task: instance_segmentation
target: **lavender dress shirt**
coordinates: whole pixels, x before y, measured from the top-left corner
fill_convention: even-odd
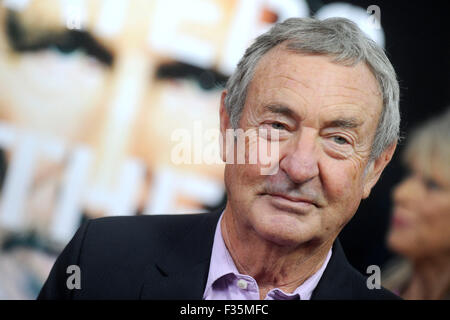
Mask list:
[[[248,275],[239,273],[228,250],[225,245],[221,231],[221,221],[223,216],[223,212],[216,227],[207,282],[203,296],[203,300],[260,300],[259,288],[255,279]],[[286,293],[280,289],[276,288],[269,291],[264,300],[309,300],[321,277],[328,263],[332,253],[330,249],[324,262],[320,269],[299,286],[293,293]]]

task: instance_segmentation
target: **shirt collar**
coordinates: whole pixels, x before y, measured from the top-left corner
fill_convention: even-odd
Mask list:
[[[225,276],[231,274],[236,275],[240,274],[224,242],[221,230],[221,221],[223,217],[223,211],[217,225],[215,233],[208,276],[207,282],[204,295],[205,297],[209,291],[213,289],[213,285],[216,281]],[[321,278],[332,255],[332,250],[331,247],[324,262],[319,270],[305,281],[291,294],[285,294],[291,296],[298,294],[302,300],[309,300],[313,292]],[[282,291],[279,289],[273,289],[276,290]]]

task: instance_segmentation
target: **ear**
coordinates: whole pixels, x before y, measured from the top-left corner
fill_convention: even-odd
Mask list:
[[[397,145],[397,142],[394,142],[376,159],[370,163],[368,168],[364,179],[363,194],[363,199],[368,197],[373,187],[377,182],[380,178],[381,174],[387,165],[391,160]]]
[[[221,132],[220,141],[220,146],[221,158],[226,164],[227,152],[227,147],[226,142],[228,138],[227,137],[227,129],[232,129],[230,118],[225,105],[225,99],[227,94],[227,90],[224,90],[221,95],[220,112],[219,110],[220,116],[220,134]]]

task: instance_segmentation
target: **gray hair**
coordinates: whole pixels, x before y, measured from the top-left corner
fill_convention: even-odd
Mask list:
[[[267,32],[258,37],[252,45],[248,48],[238,64],[237,68],[228,81],[226,86],[227,94],[225,100],[225,105],[233,128],[237,130],[246,99],[247,91],[257,65],[262,56],[277,45],[286,42],[286,49],[298,53],[327,55],[333,58],[333,62],[352,67],[362,61],[366,63],[374,75],[379,85],[383,100],[383,107],[371,151],[370,160],[378,158],[385,149],[399,139],[400,116],[399,107],[399,86],[394,69],[383,50],[372,40],[365,35],[356,24],[346,18],[330,18],[321,21],[313,18],[291,18],[283,22],[276,24]]]

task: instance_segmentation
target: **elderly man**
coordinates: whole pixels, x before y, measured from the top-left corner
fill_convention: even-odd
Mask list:
[[[227,139],[222,154],[225,163],[226,207],[216,212],[195,215],[167,216],[115,217],[94,220],[82,226],[58,259],[40,294],[40,298],[107,299],[329,299],[392,299],[394,295],[383,289],[369,289],[365,278],[350,266],[336,237],[355,213],[361,200],[367,197],[394,153],[399,133],[399,89],[394,70],[383,51],[351,22],[345,19],[334,18],[321,21],[313,19],[289,19],[257,38],[245,54],[222,95],[220,115],[222,137],[229,130],[239,129],[246,132],[266,132],[255,140],[249,135],[244,163],[237,162],[234,156],[237,146]],[[259,149],[261,141],[267,146],[277,145],[276,155],[271,154],[270,173],[262,174],[264,165],[260,160],[249,164],[251,150]],[[78,287],[70,284],[71,270],[79,270]],[[66,269],[74,264],[80,269]]]

